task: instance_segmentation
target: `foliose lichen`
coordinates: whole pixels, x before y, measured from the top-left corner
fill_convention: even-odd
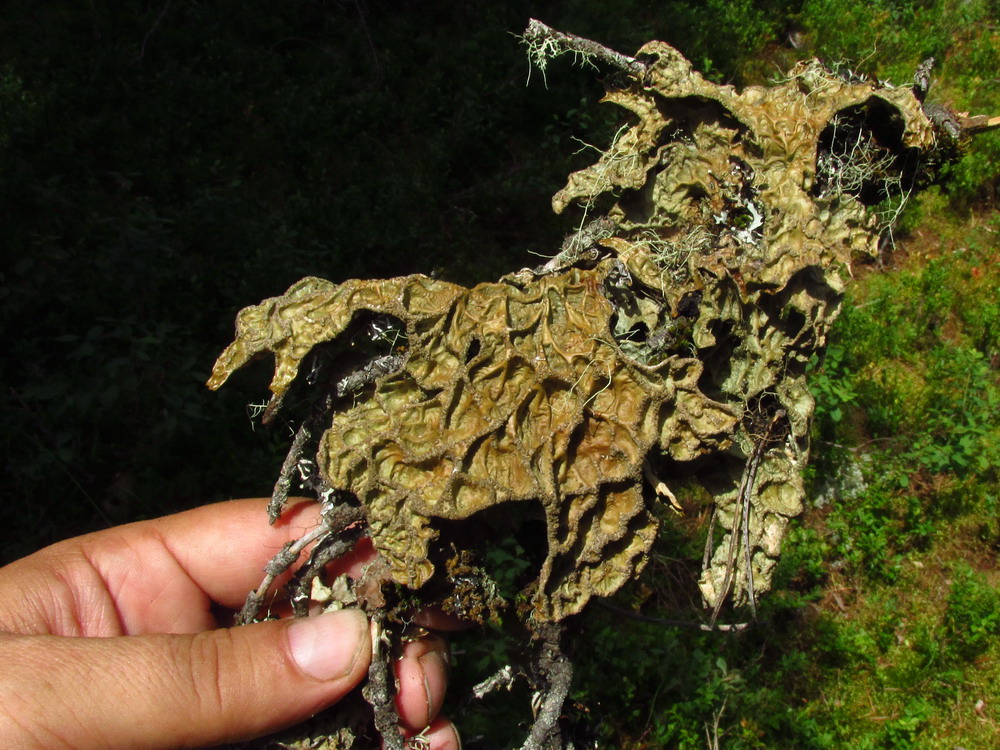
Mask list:
[[[546,550],[531,594],[534,619],[555,622],[579,611],[592,596],[609,596],[642,569],[657,532],[656,495],[645,482],[653,466],[667,487],[679,476],[700,481],[716,503],[700,585],[705,602],[715,609],[730,594],[736,603],[750,601],[768,588],[789,520],[801,511],[813,402],[806,385],[806,364],[824,345],[857,254],[876,254],[882,226],[872,207],[913,180],[920,155],[935,148],[938,136],[912,90],[870,81],[846,80],[814,62],[798,65],[778,86],[737,89],[704,80],[671,46],[655,41],[641,48],[623,86],[610,89],[605,99],[627,110],[631,119],[595,164],[572,175],[552,201],[556,212],[582,207],[580,228],[550,262],[470,289],[422,276],[339,283],[310,277],[238,315],[236,339],[217,361],[208,386],[216,389],[258,352],[274,353],[273,401],[280,402],[312,349],[343,336],[358,315],[392,316],[406,344],[359,386],[337,398],[315,459],[325,485],[358,498],[391,582],[418,590],[441,573],[434,550],[444,522],[474,523],[478,513],[506,504],[535,510],[544,521]]]

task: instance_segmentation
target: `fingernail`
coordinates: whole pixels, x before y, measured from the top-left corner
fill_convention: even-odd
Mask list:
[[[334,680],[346,677],[351,673],[367,640],[365,637],[368,625],[366,616],[358,609],[345,609],[310,617],[297,619],[288,628],[288,639],[290,651],[294,660],[302,672],[318,680]]]
[[[427,722],[429,723],[434,719],[440,707],[434,705],[432,694],[428,678],[428,670],[437,670],[447,675],[449,670],[449,666],[443,654],[439,651],[435,650],[431,650],[418,658],[423,676],[424,687],[428,705]]]

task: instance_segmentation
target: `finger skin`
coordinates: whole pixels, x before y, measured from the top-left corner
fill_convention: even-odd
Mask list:
[[[444,613],[439,607],[433,606],[413,613],[412,622],[427,629],[448,632],[467,630],[476,626],[474,622],[463,620],[456,616]]]
[[[412,738],[418,735],[427,741],[430,750],[462,750],[462,745],[460,736],[455,726],[447,718],[439,717],[429,726],[418,732],[407,733],[407,737],[411,739],[411,746],[416,747],[420,746],[412,742]],[[382,747],[386,747],[383,742]]]
[[[425,737],[430,743],[432,750],[462,750],[462,745],[459,733],[453,724],[446,719],[440,718],[431,725],[424,734]]]
[[[402,652],[402,658],[395,662],[396,678],[399,689],[396,698],[396,707],[404,729],[418,731],[428,726],[437,715],[443,703],[447,685],[448,671],[448,650],[446,642],[438,636],[428,635],[418,640],[405,643]]]
[[[319,505],[304,499],[293,500],[280,521],[272,527],[265,522],[267,498],[220,503],[168,517],[110,529],[63,542],[0,569],[0,631],[23,634],[75,636],[61,639],[0,639],[0,664],[8,665],[7,653],[17,654],[0,678],[1,695],[18,695],[18,709],[0,707],[0,740],[23,723],[22,732],[66,746],[65,726],[78,727],[74,736],[99,738],[85,747],[112,747],[112,737],[100,733],[120,730],[109,716],[144,715],[151,709],[182,717],[184,734],[173,734],[177,728],[158,719],[145,724],[158,737],[169,737],[168,746],[178,746],[180,736],[204,736],[206,727],[225,727],[234,736],[253,736],[299,721],[313,712],[309,701],[284,702],[269,687],[278,677],[264,653],[283,650],[272,641],[247,648],[245,631],[204,633],[217,627],[213,603],[235,608],[261,580],[263,567],[287,541],[298,539],[319,523]],[[433,721],[443,701],[448,671],[447,646],[440,637],[431,636],[406,645],[396,667],[400,688],[396,699],[404,731],[417,734]],[[214,659],[194,658],[192,654],[226,654],[234,659],[242,643],[241,668],[266,674],[263,679],[226,681],[220,665],[216,687],[204,688]],[[201,718],[183,705],[184,700],[202,703],[199,690],[225,697],[232,723],[218,723],[218,712]],[[375,554],[369,540],[365,540],[333,566],[356,577]],[[464,626],[459,620],[433,612],[416,613],[415,619],[447,630]],[[195,693],[176,694],[172,710],[162,684],[188,684]],[[323,706],[339,698],[343,691],[328,684],[320,696]],[[114,635],[186,634],[194,638],[118,638]],[[43,675],[43,679],[26,687],[18,683],[18,675]],[[440,732],[446,745],[458,736],[450,727]],[[78,636],[104,636],[102,643],[90,643]],[[147,746],[132,735],[123,746]],[[44,720],[38,720],[38,707],[45,706]],[[251,628],[272,628],[276,623],[264,623]]]
[[[297,499],[274,527],[266,523],[267,498],[218,503],[158,519],[125,525],[61,542],[0,569],[0,631],[79,636],[107,636],[152,633],[194,633],[217,627],[212,604],[237,609],[262,579],[264,566],[288,541],[298,539],[319,522],[319,504]]]
[[[137,637],[87,638],[0,635],[0,693],[6,697],[0,706],[0,747],[105,749],[200,747],[262,735],[301,721],[338,700],[365,677],[370,660],[371,646],[366,620],[356,610],[331,621],[351,648],[337,678],[321,680],[301,671],[290,650],[289,631],[295,621],[271,621],[234,629],[224,629],[191,635],[149,635]]]

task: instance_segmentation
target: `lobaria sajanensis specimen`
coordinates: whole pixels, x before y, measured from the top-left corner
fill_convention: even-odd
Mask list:
[[[275,354],[270,417],[297,378],[315,406],[300,428],[277,486],[270,517],[277,518],[295,474],[324,501],[324,525],[277,557],[241,617],[255,619],[269,584],[313,541],[311,556],[292,583],[295,610],[304,615],[325,562],[346,552],[361,534],[369,534],[379,555],[350,595],[390,630],[402,606],[430,600],[466,618],[482,620],[504,603],[477,564],[489,532],[543,521],[544,543],[520,598],[519,618],[542,644],[528,677],[545,696],[525,747],[561,747],[557,720],[568,683],[568,667],[558,650],[559,621],[580,611],[592,597],[611,595],[641,570],[658,530],[652,503],[673,500],[670,481],[679,476],[700,481],[715,501],[699,586],[713,626],[724,599],[751,608],[768,587],[789,520],[801,511],[813,402],[806,385],[806,363],[823,347],[857,255],[875,255],[888,220],[883,212],[922,185],[968,134],[998,123],[923,107],[927,71],[910,87],[836,74],[816,61],[796,65],[779,85],[738,89],[707,82],[672,46],[652,41],[631,58],[532,21],[523,38],[538,65],[565,51],[601,60],[619,71],[605,98],[629,111],[630,118],[594,165],[573,174],[553,200],[554,209],[582,208],[579,226],[549,262],[470,289],[420,275],[384,280],[333,282],[306,277],[283,294],[239,313],[236,339],[219,358],[208,385],[214,389],[261,351]],[[370,698],[388,747],[403,747],[386,708],[386,696]]]

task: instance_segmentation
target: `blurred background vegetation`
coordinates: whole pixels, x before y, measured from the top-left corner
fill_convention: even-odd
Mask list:
[[[9,0],[0,19],[0,321],[4,481],[0,489],[0,563],[66,536],[229,497],[268,494],[290,437],[287,425],[265,430],[250,417],[266,386],[267,366],[253,369],[217,395],[202,387],[214,358],[230,339],[235,312],[312,273],[333,280],[423,272],[466,284],[489,280],[553,252],[573,221],[552,216],[548,201],[570,171],[591,161],[577,140],[607,144],[620,113],[598,104],[601,77],[560,60],[526,86],[528,65],[515,37],[531,16],[628,53],[654,37],[674,44],[716,82],[760,83],[809,56],[905,85],[925,57],[937,57],[931,100],[976,113],[1000,114],[1000,4],[993,0],[811,0],[392,2],[371,0],[35,2]],[[818,401],[809,509],[787,544],[775,593],[763,603],[765,626],[735,636],[632,622],[596,607],[576,622],[579,672],[570,718],[584,746],[787,748],[993,746],[1000,726],[1000,603],[996,557],[1000,542],[1000,324],[997,193],[1000,182],[1000,134],[980,136],[940,184],[909,204],[877,264],[860,267],[825,360],[815,362],[812,382]],[[615,603],[648,616],[697,619],[693,582],[705,516],[696,511],[668,521],[647,575],[619,595]],[[473,748],[503,747],[522,734],[527,717],[493,696],[478,707],[454,710]],[[457,642],[457,690],[505,659],[509,644],[477,635]]]

